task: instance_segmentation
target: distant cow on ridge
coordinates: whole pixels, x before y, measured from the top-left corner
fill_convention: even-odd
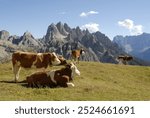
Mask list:
[[[130,61],[134,59],[132,58],[134,57],[130,56],[124,55],[126,56],[118,56],[118,58],[116,59],[118,59],[120,64],[125,64],[126,65],[128,61]]]
[[[76,50],[72,50],[71,55],[71,59],[73,59],[79,63],[80,56],[85,54],[85,51],[83,49],[80,49]]]
[[[23,52],[20,51],[13,53],[12,58],[13,72],[15,76],[15,81],[16,83],[19,78],[19,72],[21,68],[21,67],[26,68],[30,68],[34,66],[36,68],[47,68],[49,64],[50,65],[61,65],[66,64],[66,60],[61,57],[60,60],[55,53],[37,53]]]
[[[66,87],[70,86],[74,87],[74,84],[71,82],[69,82],[73,80],[75,75],[78,74],[76,75],[80,75],[80,73],[76,66],[72,63],[71,63],[64,66],[66,67],[58,70],[55,70],[43,72],[36,72],[26,77],[28,78],[26,78],[28,85],[28,87],[37,87],[42,86],[57,87],[57,86]]]

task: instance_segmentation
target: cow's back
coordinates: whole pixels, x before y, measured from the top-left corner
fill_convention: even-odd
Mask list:
[[[46,53],[44,53],[40,55],[37,55],[36,59],[36,63],[34,63],[34,66],[36,66],[36,68],[43,68],[41,67],[47,68],[50,63],[51,66],[50,58],[51,60],[50,54]]]
[[[28,75],[26,79],[29,86],[30,85],[36,85],[36,86],[40,85],[44,86],[48,86],[52,87],[53,83],[51,80],[52,79],[48,76],[47,76],[46,72],[37,72],[35,73],[34,73],[29,76]]]
[[[72,51],[72,55],[75,59],[76,58],[80,56],[80,50],[74,50]]]
[[[20,52],[15,52],[14,54],[13,52],[12,58],[12,62],[14,66],[17,62],[21,67],[27,68],[31,68],[31,67],[34,61],[35,63],[36,59],[36,55],[37,57],[36,53],[32,53]]]

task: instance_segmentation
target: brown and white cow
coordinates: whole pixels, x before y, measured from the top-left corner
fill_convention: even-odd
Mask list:
[[[22,66],[24,68],[29,68],[33,67],[38,68],[47,68],[49,64],[50,65],[61,65],[66,64],[66,60],[62,58],[59,59],[55,53],[35,53],[25,52],[17,51],[19,52],[14,52],[12,56],[13,74],[14,72],[15,78],[15,82],[17,82],[19,78],[19,72]]]
[[[45,86],[54,87],[58,86],[65,87],[71,86],[74,87],[74,84],[71,82],[69,82],[73,80],[75,75],[80,75],[80,73],[76,66],[72,63],[68,64],[65,66],[66,67],[58,70],[46,71],[47,72],[42,71],[44,72],[38,72],[34,73],[29,76],[28,75],[26,79],[29,87],[34,87]]]
[[[73,60],[78,62],[76,63],[79,63],[80,56],[85,54],[85,51],[83,49],[79,49],[77,50],[72,50],[71,55],[71,59],[75,59]]]
[[[123,56],[121,55],[117,57],[117,60],[119,60],[119,64],[125,64],[126,65],[128,61],[134,60],[133,59],[133,57],[131,56],[126,56],[128,55]]]

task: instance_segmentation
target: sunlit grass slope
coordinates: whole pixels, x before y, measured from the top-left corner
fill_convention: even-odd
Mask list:
[[[11,63],[12,62],[4,64],[0,64],[0,100],[34,100],[44,100],[48,101],[57,100],[74,100],[88,100],[93,101],[98,100],[96,101],[105,100],[150,100],[150,67],[134,66],[107,64],[95,62],[80,62],[77,66],[81,73],[81,76],[75,77],[74,81],[75,87],[73,88],[39,88],[28,88],[26,87],[26,83],[16,83],[10,82],[13,80],[14,76],[12,72],[12,67]],[[19,81],[25,80],[26,76],[36,71],[35,69],[22,69],[20,73],[20,77]],[[60,67],[52,67],[48,68],[49,70],[57,68],[62,68],[62,66]]]

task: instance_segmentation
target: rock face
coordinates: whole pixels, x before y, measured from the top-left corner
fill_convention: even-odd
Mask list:
[[[20,37],[20,40],[19,45],[32,46],[30,47],[35,46],[39,46],[39,42],[36,40],[35,39],[31,33],[30,32],[26,32],[23,34],[24,35]]]
[[[43,44],[39,41],[34,38],[31,33],[27,32],[25,32],[23,36],[20,37],[15,35],[16,36],[10,36],[8,31],[3,31],[5,30],[1,31],[0,32],[0,63],[2,63],[10,60],[11,58],[12,53],[17,50],[26,51],[28,51],[37,52],[42,50]]]
[[[143,34],[136,36],[128,36],[122,37],[124,36],[118,36],[114,37],[113,42],[117,43],[124,51],[137,57],[146,61],[149,61],[150,63],[150,55],[149,57],[150,53],[150,34],[146,33],[143,33]]]
[[[21,36],[10,36],[8,31],[1,31],[0,34],[0,41],[4,41],[0,43],[3,45],[0,45],[4,50],[7,54],[11,54],[13,51],[18,50],[28,51],[37,52],[53,52],[53,51],[59,54],[64,56],[66,59],[70,59],[71,53],[72,50],[77,49],[83,48],[86,52],[84,56],[81,57],[82,60],[89,61],[98,61],[108,63],[118,63],[118,60],[116,60],[117,56],[121,54],[126,54],[117,44],[112,42],[106,35],[100,32],[91,33],[87,30],[81,30],[80,27],[72,28],[69,27],[66,23],[64,24],[60,22],[55,25],[53,22],[50,26],[49,24],[45,37],[36,40],[30,32],[26,32]],[[143,65],[143,62],[140,60],[136,61],[138,62],[134,61],[130,64],[139,64]],[[7,44],[6,46],[6,42],[10,42]]]
[[[71,28],[66,24],[67,23],[63,24],[60,22],[55,25],[53,23],[48,27],[46,35],[41,40],[46,47],[45,51],[54,51],[59,54],[63,55],[65,58],[70,59],[70,56],[71,50],[83,48],[85,49],[86,53],[82,58],[83,60],[88,61],[97,61],[109,63],[118,63],[118,60],[116,60],[117,56],[121,54],[127,54],[116,44],[112,43],[110,39],[104,34],[100,32],[92,33],[91,33],[87,30],[81,30],[80,27],[72,28]]]
[[[1,30],[3,31],[0,31],[0,40],[7,40],[9,36],[9,32],[5,30]]]

